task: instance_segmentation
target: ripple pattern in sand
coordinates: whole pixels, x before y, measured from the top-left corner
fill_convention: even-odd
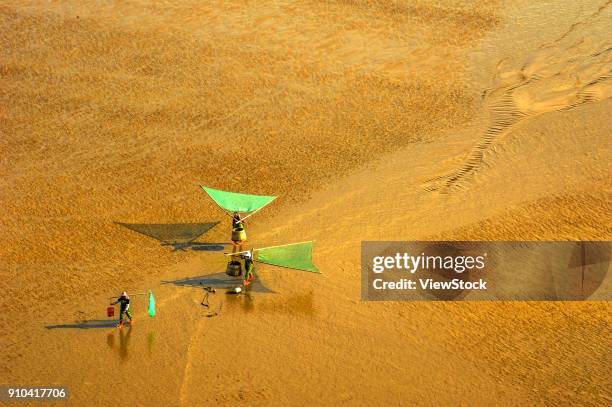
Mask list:
[[[465,188],[469,179],[489,164],[486,159],[490,152],[495,151],[496,142],[505,134],[522,121],[545,113],[571,109],[584,104],[604,100],[612,96],[612,42],[607,34],[607,28],[612,20],[612,1],[608,1],[589,17],[572,25],[566,32],[555,41],[541,46],[516,68],[510,68],[512,62],[500,61],[494,87],[485,90],[486,105],[490,118],[490,123],[461,166],[451,173],[431,179],[424,186],[427,191],[451,192],[455,190]]]

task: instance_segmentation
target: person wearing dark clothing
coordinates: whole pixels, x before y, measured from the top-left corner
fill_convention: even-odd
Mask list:
[[[244,221],[239,213],[235,213],[232,217],[232,240],[236,245],[240,245],[246,238],[246,231],[244,225],[245,221]]]
[[[131,326],[133,323],[133,319],[132,314],[130,308],[130,300],[128,295],[125,290],[117,300],[111,303],[111,305],[120,304],[120,317],[119,321],[118,328],[122,328],[124,325],[124,316],[127,316]]]

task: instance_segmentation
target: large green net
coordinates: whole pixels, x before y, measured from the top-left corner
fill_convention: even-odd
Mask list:
[[[251,195],[224,191],[206,187],[205,186],[201,186],[208,195],[222,208],[229,212],[239,212],[243,213],[248,212],[252,212],[261,208],[273,201],[277,197],[275,196]]]
[[[260,262],[277,266],[301,270],[311,272],[318,273],[320,272],[312,262],[312,258],[313,242],[304,242],[302,243],[297,243],[260,249],[256,249],[257,256],[256,260]]]

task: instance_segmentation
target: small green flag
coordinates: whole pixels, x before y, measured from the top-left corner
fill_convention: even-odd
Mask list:
[[[148,312],[148,313],[150,317],[154,317],[156,312],[155,309],[155,300],[151,290],[149,290]]]

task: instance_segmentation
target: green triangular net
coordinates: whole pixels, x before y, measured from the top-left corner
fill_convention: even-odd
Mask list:
[[[305,242],[301,243],[297,243],[266,248],[256,249],[257,256],[256,260],[260,262],[277,266],[317,273],[321,273],[312,262],[313,242]]]

